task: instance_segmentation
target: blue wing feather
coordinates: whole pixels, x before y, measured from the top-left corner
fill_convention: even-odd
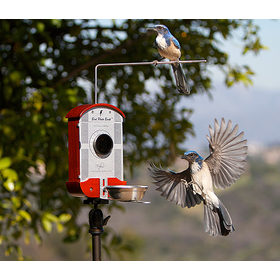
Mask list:
[[[175,37],[172,37],[171,39],[175,46],[176,47],[179,49],[181,49],[180,45],[178,41]]]

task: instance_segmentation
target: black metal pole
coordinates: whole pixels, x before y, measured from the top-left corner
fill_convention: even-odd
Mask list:
[[[94,204],[94,208],[90,210],[89,215],[89,223],[90,229],[89,227],[89,232],[92,236],[92,260],[95,261],[101,261],[101,235],[104,231],[103,226],[105,226],[109,220],[110,216],[109,216],[104,219],[103,218],[103,213],[99,208],[98,210],[98,205],[100,202],[103,203],[109,203],[107,202],[103,202],[95,200],[89,200],[83,202],[86,204]]]
[[[92,260],[95,261],[101,261],[101,234],[99,235],[92,235]]]
[[[104,231],[103,226],[103,215],[102,211],[98,208],[98,204],[95,204],[93,209],[89,212],[89,221],[90,227],[89,232],[92,236],[92,260],[95,261],[101,261],[101,235]]]

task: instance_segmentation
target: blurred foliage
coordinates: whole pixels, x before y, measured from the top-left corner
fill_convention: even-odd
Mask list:
[[[80,199],[72,197],[67,193],[65,186],[68,173],[67,138],[67,120],[65,116],[72,108],[80,104],[92,102],[92,82],[94,75],[94,66],[99,63],[153,60],[158,58],[157,52],[153,47],[155,36],[146,32],[145,27],[160,22],[156,20],[124,20],[120,23],[112,20],[102,24],[97,20],[2,20],[0,31],[0,121],[0,181],[1,185],[0,198],[0,244],[8,256],[12,251],[16,251],[20,260],[24,258],[18,240],[23,238],[28,245],[31,235],[39,245],[42,241],[42,232],[51,232],[54,225],[58,232],[65,232],[65,241],[74,241],[79,239],[83,225],[77,223],[77,217],[83,205]],[[132,166],[151,159],[169,164],[182,152],[177,146],[187,138],[188,134],[194,134],[189,118],[193,110],[185,106],[188,96],[182,96],[176,91],[169,65],[154,67],[149,66],[129,67],[109,67],[100,69],[98,74],[99,102],[107,102],[120,108],[127,117],[124,129],[125,168],[132,170]],[[182,59],[207,59],[209,65],[217,65],[225,74],[225,83],[229,86],[237,82],[251,84],[250,76],[254,73],[247,65],[232,66],[228,64],[228,55],[221,47],[220,40],[231,38],[235,30],[243,30],[244,36],[241,41],[244,54],[251,51],[257,54],[263,47],[258,36],[258,29],[251,20],[161,20],[180,41],[182,48]],[[212,85],[206,64],[192,64],[184,68],[192,89],[192,94],[203,93],[211,94]],[[146,85],[154,79],[159,86],[153,90]],[[107,241],[115,244],[119,242]]]

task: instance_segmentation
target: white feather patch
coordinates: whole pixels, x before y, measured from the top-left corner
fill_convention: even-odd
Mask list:
[[[201,168],[199,164],[200,163],[194,162],[193,162],[190,167],[191,167],[191,173],[193,174],[199,171]]]
[[[163,50],[164,49],[168,46],[167,45],[166,41],[163,37],[163,35],[159,34],[156,38],[156,43],[158,47],[159,48]]]

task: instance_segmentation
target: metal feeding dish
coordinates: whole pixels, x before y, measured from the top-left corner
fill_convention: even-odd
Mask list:
[[[119,186],[107,186],[106,188],[108,191],[111,198],[118,201],[125,202],[131,202],[146,203],[150,203],[148,202],[140,201],[143,197],[145,193],[148,188],[147,186],[140,186],[134,185],[136,186],[121,185],[117,185]]]

